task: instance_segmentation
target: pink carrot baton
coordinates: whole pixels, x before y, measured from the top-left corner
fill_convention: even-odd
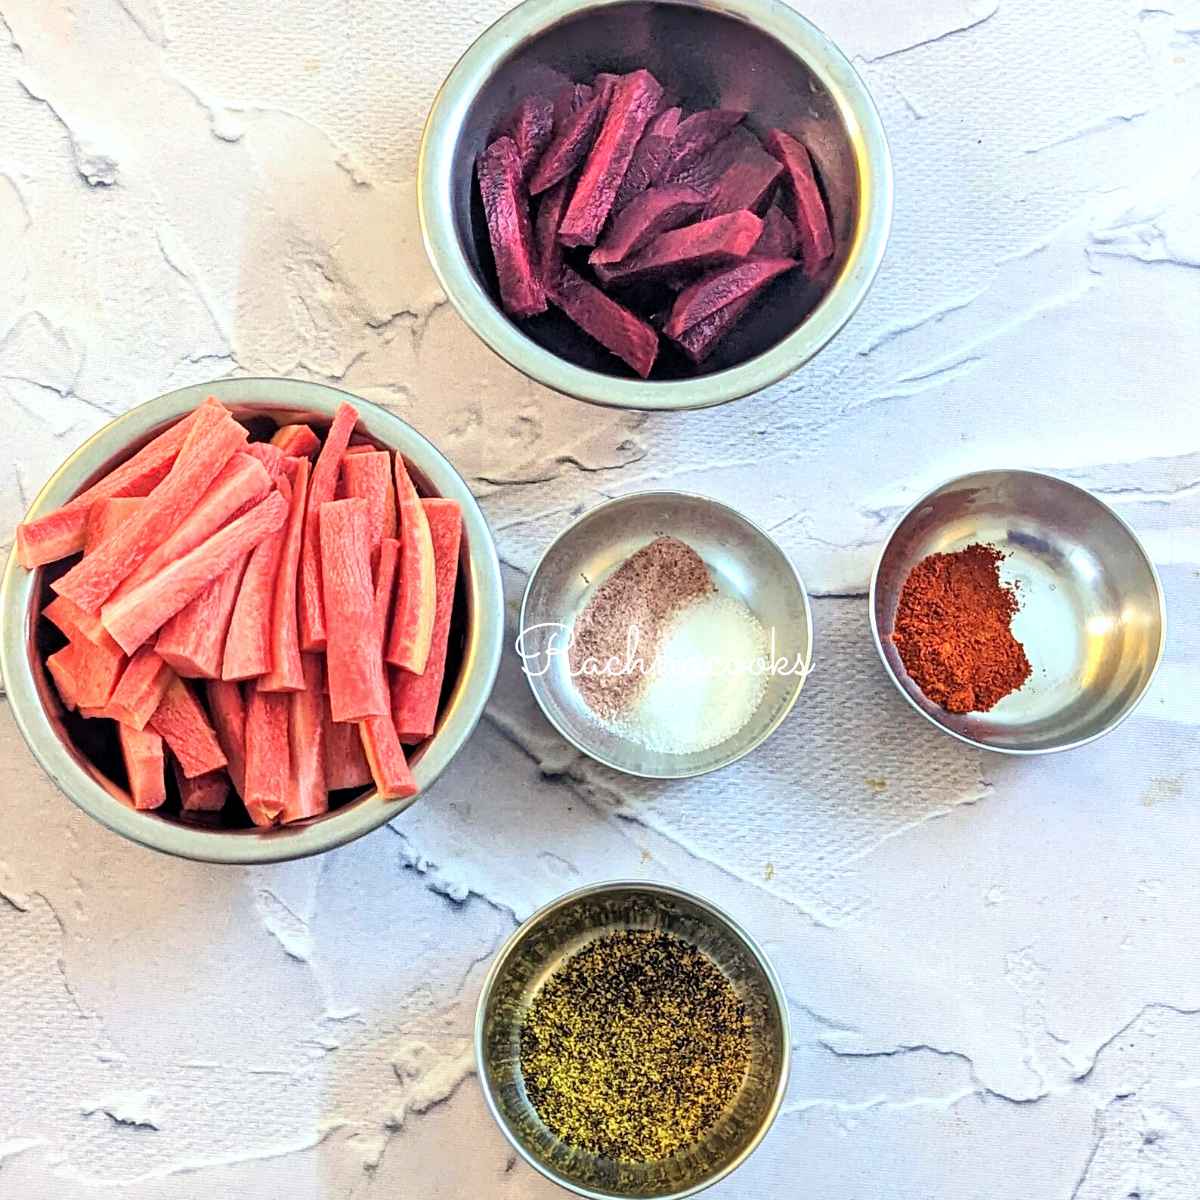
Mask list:
[[[362,788],[372,783],[372,774],[364,752],[358,726],[352,723],[341,723],[333,721],[329,708],[329,696],[325,693],[322,697],[326,784],[329,791],[336,791]]]
[[[221,677],[226,640],[241,582],[250,554],[241,560],[212,582],[164,625],[157,638],[155,647],[160,657],[182,677],[212,679]]]
[[[134,807],[139,810],[154,810],[166,801],[164,744],[161,736],[151,730],[138,730],[123,724],[118,724],[118,737],[128,781],[128,788]]]
[[[297,611],[297,596],[304,517],[310,477],[310,463],[306,457],[290,457],[285,468],[292,489],[288,521],[283,535],[281,552],[275,575],[271,602],[270,623],[271,668],[259,677],[257,686],[264,691],[300,691],[305,687],[303,667],[301,657]]]
[[[206,691],[209,709],[219,744],[228,761],[228,772],[239,795],[245,795],[245,707],[239,683],[215,679],[207,682]]]
[[[434,549],[427,515],[408,474],[402,457],[397,454],[395,465],[396,490],[399,500],[399,527],[401,546],[395,608],[385,654],[388,663],[416,674],[422,674],[428,660],[436,609],[436,591]]]
[[[63,506],[30,522],[20,524],[15,532],[19,564],[28,569],[65,557],[83,548],[89,515],[95,504],[109,497],[145,497],[165,478],[171,469],[201,410],[198,409],[156,437],[120,466]],[[202,407],[217,408],[222,406],[210,397]]]
[[[176,677],[170,684],[148,726],[153,732],[159,734],[177,758],[185,775],[191,778],[226,766],[227,759],[220,747],[214,731],[198,701],[186,683]]]
[[[277,447],[287,456],[311,457],[321,446],[320,440],[311,428],[304,424],[293,424],[279,427],[271,440],[271,444]]]
[[[301,649],[306,652],[325,649],[326,627],[322,594],[322,577],[320,555],[320,512],[323,505],[333,499],[336,491],[342,458],[358,418],[357,410],[348,404],[342,404],[336,412],[310,478],[304,525],[298,605]]]
[[[266,693],[251,689],[247,697],[245,737],[246,746],[245,785],[242,797],[247,811],[256,826],[269,826],[279,818],[286,806],[290,773],[290,752],[288,728],[289,699],[286,694]]]
[[[187,777],[183,772],[177,760],[173,759],[172,766],[181,799],[181,807],[184,812],[218,812],[222,810],[228,798],[230,787],[230,780],[226,770],[217,770],[192,778]]]
[[[387,687],[375,631],[374,596],[370,558],[367,502],[360,499],[347,499],[323,504],[320,516],[321,564],[328,619],[327,665],[331,711],[335,721],[358,721],[370,716],[388,716]]]
[[[398,669],[392,673],[391,686],[392,713],[398,737],[402,743],[416,743],[432,735],[435,728],[445,669],[458,565],[462,523],[460,507],[456,501],[445,499],[422,500],[429,523],[434,550],[436,578],[436,608],[430,654],[424,673],[417,675]]]
[[[328,809],[324,731],[323,663],[321,655],[303,655],[302,662],[304,688],[288,695],[291,769],[282,821],[286,824],[319,815]]]
[[[348,451],[342,463],[342,482],[346,498],[362,498],[368,503],[368,523],[373,562],[377,560],[379,548],[384,539],[396,537],[397,519],[391,455],[385,451],[370,450],[352,455]]]
[[[202,405],[169,474],[157,485],[133,519],[117,528],[112,535],[51,585],[58,594],[67,595],[87,611],[97,611],[124,579],[134,572],[171,534],[196,505],[229,460],[246,441],[247,431],[223,410]]]
[[[276,491],[150,580],[136,588],[119,600],[104,606],[102,613],[105,628],[128,653],[134,651],[213,580],[230,568],[245,554],[282,527],[287,515],[287,501]]]
[[[246,453],[238,453],[231,458],[211,486],[188,515],[154,552],[114,590],[107,603],[114,602],[142,583],[154,578],[166,567],[197,546],[271,491],[271,478],[265,466]]]
[[[144,644],[131,657],[108,702],[106,715],[137,730],[144,729],[154,714],[174,677],[173,671],[149,644]]]
[[[359,727],[364,748],[378,795],[386,799],[406,798],[416,794],[417,790],[390,714],[382,717],[370,717],[361,722]],[[383,643],[388,624],[401,543],[393,539],[387,539],[382,543],[376,583],[374,623],[377,651],[382,662]]]
[[[286,526],[282,526],[259,544],[251,554],[243,575],[225,643],[221,677],[226,680],[240,680],[256,678],[269,672],[273,665],[271,634],[272,605],[277,577],[284,549]],[[286,478],[280,478],[278,494],[290,513],[292,496],[290,484]]]

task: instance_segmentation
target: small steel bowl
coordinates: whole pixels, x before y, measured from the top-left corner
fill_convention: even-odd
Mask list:
[[[767,387],[799,368],[831,340],[862,304],[880,265],[890,229],[893,193],[892,166],[883,126],[868,90],[847,59],[825,35],[780,0],[526,0],[483,33],[450,72],[431,108],[421,143],[418,172],[420,218],[428,256],[450,300],[474,333],[513,366],[548,387],[596,404],[643,410],[693,409],[724,403]],[[624,71],[647,67],[684,103],[698,108],[716,105],[746,109],[756,127],[784,126],[803,135],[818,162],[830,201],[838,248],[834,261],[815,282],[795,271],[775,285],[771,302],[746,318],[715,352],[701,374],[689,367],[681,379],[630,379],[619,363],[554,311],[518,325],[493,300],[491,256],[483,213],[472,181],[477,157],[494,135],[496,123],[524,95],[547,87],[554,71],[587,80],[600,71]]]
[[[499,564],[489,528],[466,483],[430,441],[385,409],[330,387],[293,379],[227,379],[186,388],[147,402],[109,423],[73,453],[48,481],[29,510],[29,519],[55,509],[120,463],[145,442],[212,394],[246,422],[259,418],[327,425],[340,402],[351,401],[360,414],[357,430],[381,446],[400,451],[415,470],[417,484],[426,492],[458,500],[463,511],[463,549],[455,619],[463,638],[447,671],[449,691],[436,732],[413,757],[413,777],[422,792],[436,780],[471,734],[485,707],[497,674],[503,641],[504,615]],[[76,738],[68,732],[62,708],[42,666],[46,629],[38,614],[49,596],[47,567],[29,571],[20,566],[13,550],[0,586],[0,668],[16,723],[38,762],[64,794],[103,825],[140,844],[181,857],[218,863],[243,864],[289,860],[329,850],[370,832],[405,810],[414,800],[380,800],[373,790],[325,815],[275,829],[205,827],[134,809],[128,796],[109,776],[120,769],[115,737],[94,733],[108,722],[72,720]]]
[[[518,649],[532,693],[549,721],[577,749],[613,769],[644,778],[673,779],[696,776],[723,768],[755,749],[779,727],[799,697],[812,662],[812,620],[806,588],[791,562],[769,535],[734,510],[705,496],[664,491],[631,494],[611,500],[586,512],[550,545],[529,577],[522,605]],[[721,593],[743,600],[773,639],[771,658],[790,668],[769,673],[763,697],[754,716],[740,731],[714,747],[688,754],[669,754],[650,750],[598,723],[572,680],[565,650],[571,627],[597,587],[633,553],[664,534],[676,537],[694,549],[705,561]]]
[[[916,503],[901,519],[883,549],[872,578],[869,602],[873,635],[888,674],[913,707],[949,734],[976,747],[1012,754],[1039,754],[1079,747],[1114,729],[1136,707],[1155,674],[1165,643],[1165,611],[1161,585],[1153,563],[1129,526],[1090,492],[1057,478],[1027,470],[996,470],[970,474],[943,484]],[[1013,621],[1013,633],[1025,648],[1034,672],[1025,685],[986,713],[951,714],[928,700],[908,674],[890,637],[901,590],[911,569],[930,553],[957,551],[973,543],[989,544],[1004,552],[1001,579],[1016,586],[1020,607]]]
[[[790,1039],[786,998],[777,975],[762,950],[727,914],[700,898],[664,885],[634,882],[609,882],[586,887],[556,899],[525,921],[498,953],[485,981],[477,1009],[475,1047],[479,1078],[489,1110],[516,1151],[542,1175],[577,1195],[596,1200],[631,1197],[677,1200],[697,1193],[726,1177],[746,1160],[766,1136],[781,1106],[789,1077]],[[540,1120],[527,1094],[520,1069],[520,1031],[528,1007],[540,986],[566,959],[595,938],[618,929],[653,929],[672,933],[705,952],[724,973],[746,1005],[751,1021],[752,1061],[741,1091],[706,1141],[657,1164],[619,1163],[563,1144]]]

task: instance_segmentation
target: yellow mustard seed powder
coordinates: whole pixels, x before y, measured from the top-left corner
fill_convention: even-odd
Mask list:
[[[704,1139],[740,1090],[751,1059],[751,1026],[745,1006],[721,970],[704,952],[668,933],[655,930],[621,930],[592,941],[569,958],[537,991],[521,1029],[521,1066],[527,1094],[545,1125],[566,1143],[580,1149],[625,1162],[656,1162]]]

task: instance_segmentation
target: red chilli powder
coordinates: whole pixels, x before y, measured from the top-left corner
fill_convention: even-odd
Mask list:
[[[931,554],[912,569],[902,588],[892,637],[905,668],[927,698],[952,713],[986,712],[1026,682],[1032,670],[1023,648],[1011,632],[1011,622],[1020,604],[1014,591],[1000,582],[999,565],[1005,555],[990,545],[973,544],[955,553]]]
[[[603,719],[612,720],[629,710],[637,700],[655,658],[665,624],[681,607],[716,590],[704,561],[692,548],[674,537],[660,537],[635,553],[598,589],[575,621],[568,657],[575,683],[588,706]],[[636,643],[630,643],[630,629],[637,629]],[[632,645],[634,661],[629,663]]]

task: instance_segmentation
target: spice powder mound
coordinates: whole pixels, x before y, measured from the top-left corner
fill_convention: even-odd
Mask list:
[[[576,620],[572,632],[568,658],[574,680],[585,702],[601,719],[612,720],[631,707],[644,687],[667,621],[678,609],[716,590],[704,560],[689,546],[674,537],[660,537],[633,554],[598,588]],[[636,640],[631,643],[631,630],[636,631]]]
[[[705,953],[672,935],[657,930],[623,930],[602,936],[576,952],[543,984],[533,999],[521,1030],[521,1067],[528,1096],[545,1125],[568,1145],[615,1160],[637,1163],[660,1161],[704,1139],[739,1092],[751,1061],[751,1023],[746,1008],[723,973]]]
[[[1011,621],[1019,606],[1015,592],[1001,583],[998,567],[1005,555],[992,546],[973,544],[958,552],[931,554],[913,568],[902,587],[892,637],[905,668],[927,698],[952,713],[987,711],[1026,682],[1032,672],[1024,649],[1011,632]]]

